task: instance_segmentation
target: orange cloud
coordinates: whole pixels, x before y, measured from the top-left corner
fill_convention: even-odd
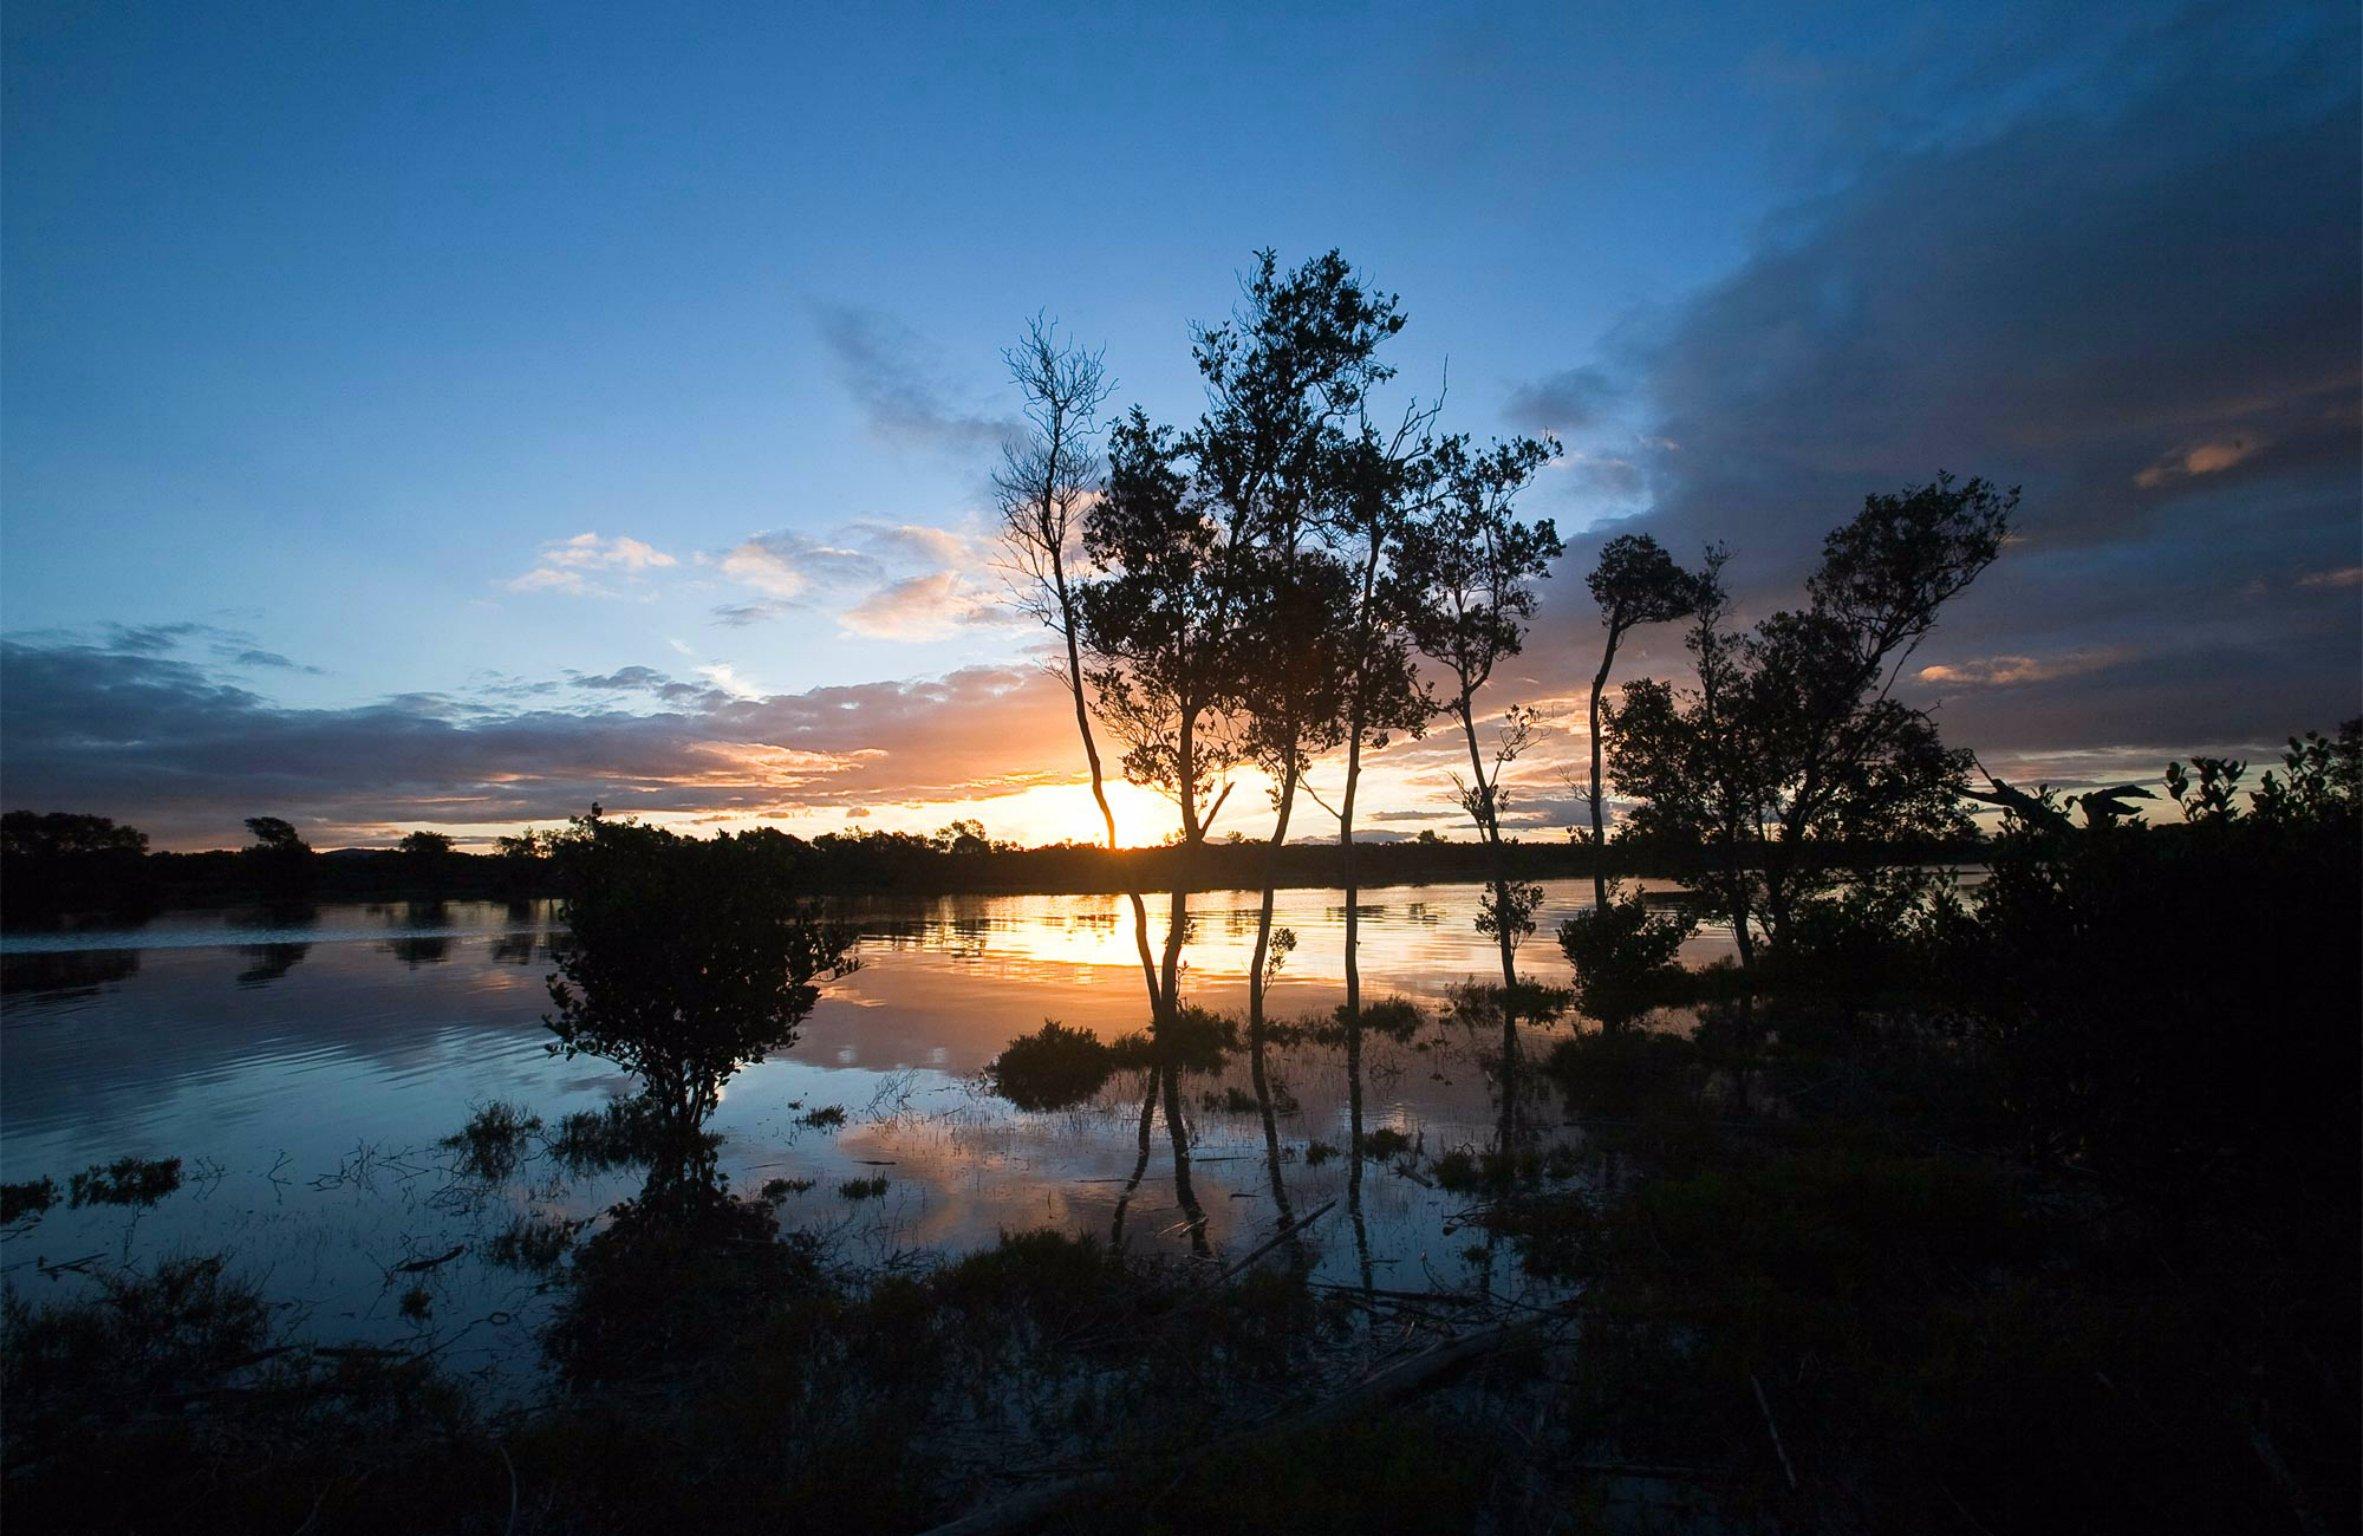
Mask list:
[[[895,582],[869,595],[840,616],[841,628],[867,638],[897,641],[940,640],[968,627],[1007,625],[1014,616],[998,595],[969,581],[954,571],[944,570]]]
[[[552,591],[589,596],[620,596],[618,591],[592,579],[589,572],[618,573],[628,581],[637,581],[649,571],[677,566],[677,558],[640,540],[625,536],[605,538],[595,532],[587,532],[543,545],[534,566],[505,585],[515,592]]]
[[[1920,668],[1916,675],[1921,682],[1972,687],[2005,687],[2059,680],[2097,672],[2124,660],[2129,652],[2121,647],[2068,653],[2057,657],[2041,658],[2019,655],[2003,655],[1962,661],[1954,664],[1933,664]]]
[[[2241,435],[2208,441],[2169,453],[2136,475],[2134,484],[2141,489],[2156,489],[2176,482],[2227,470],[2254,456],[2266,445],[2256,438]]]

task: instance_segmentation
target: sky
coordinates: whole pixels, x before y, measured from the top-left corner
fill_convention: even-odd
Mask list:
[[[2194,750],[2267,758],[2284,736],[2363,712],[2363,111],[2354,5],[1746,4],[842,7],[87,5],[15,0],[0,31],[0,802],[128,819],[165,847],[234,846],[247,815],[286,815],[318,846],[383,843],[422,825],[478,839],[603,804],[672,825],[930,829],[960,815],[1024,842],[1092,835],[1071,717],[994,569],[988,477],[1017,408],[998,355],[1038,312],[1104,352],[1119,404],[1186,421],[1200,404],[1187,327],[1224,316],[1256,248],[1296,261],[1335,247],[1405,308],[1394,398],[1448,389],[1445,425],[1479,434],[1554,431],[1566,446],[1526,501],[1570,537],[1528,647],[1490,702],[1539,704],[1547,734],[1513,772],[1526,836],[1566,825],[1599,629],[1580,577],[1604,537],[1647,530],[1684,557],[1720,539],[1747,613],[1791,602],[1823,534],[1876,492],[1951,470],[2024,486],[2019,536],[1915,658],[1904,691],[2005,778],[2077,784],[2146,777]],[[1448,739],[1383,753],[1364,792],[1380,833],[1454,826]],[[1644,631],[1619,660],[1624,676],[1679,674],[1679,635]],[[1141,791],[1120,800],[1128,839],[1164,836],[1171,811]],[[1269,815],[1247,792],[1230,825],[1253,835]]]

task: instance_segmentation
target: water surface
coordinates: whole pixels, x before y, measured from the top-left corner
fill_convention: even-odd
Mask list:
[[[6,1282],[30,1298],[85,1283],[88,1270],[176,1253],[226,1252],[317,1337],[435,1344],[453,1364],[506,1370],[526,1357],[549,1283],[482,1261],[487,1241],[525,1211],[589,1219],[638,1188],[630,1171],[573,1180],[540,1156],[497,1185],[459,1177],[441,1140],[487,1099],[516,1101],[550,1122],[630,1093],[631,1080],[598,1060],[553,1058],[542,1022],[557,914],[547,903],[409,904],[170,914],[133,932],[6,937],[0,944],[0,1169],[8,1180],[54,1177],[125,1155],[184,1158],[187,1186],[149,1210],[60,1209],[0,1237]],[[1043,1224],[1106,1235],[1137,1154],[1139,1076],[1123,1073],[1083,1107],[1024,1113],[991,1096],[977,1074],[1014,1037],[1053,1019],[1112,1038],[1147,1023],[1128,905],[1118,896],[973,896],[855,903],[861,969],[830,985],[793,1045],[732,1079],[714,1119],[724,1172],[742,1194],[778,1178],[815,1181],[782,1204],[786,1221],[822,1230],[850,1264],[965,1250]],[[1496,1093],[1479,1060],[1492,1041],[1451,1023],[1431,1023],[1408,1043],[1373,1039],[1366,1049],[1366,1125],[1399,1129],[1433,1153],[1490,1139]],[[1471,928],[1480,888],[1460,884],[1363,892],[1361,966],[1367,1000],[1398,993],[1436,1011],[1456,982],[1498,974],[1493,948]],[[1191,1079],[1196,1186],[1216,1251],[1242,1252],[1277,1228],[1260,1118],[1203,1101],[1248,1081],[1243,1062],[1220,1078]],[[1376,1166],[1364,1179],[1362,1224],[1381,1285],[1461,1284],[1470,1240],[1452,1220],[1467,1200]],[[1278,1052],[1275,1070],[1295,1108],[1281,1118],[1284,1193],[1300,1216],[1342,1197],[1345,1159],[1307,1160],[1347,1141],[1343,1052],[1307,1044]],[[1275,1018],[1325,1015],[1343,999],[1340,894],[1281,891],[1277,921],[1298,936],[1270,996]],[[1219,891],[1193,897],[1185,1000],[1219,1010],[1243,1010],[1258,895]],[[1129,1242],[1179,1247],[1183,1230],[1161,1124],[1148,1177],[1126,1216]],[[1587,881],[1552,882],[1523,966],[1535,980],[1567,979],[1549,933],[1590,895]],[[1336,1217],[1309,1229],[1318,1268],[1339,1281],[1359,1272],[1362,1254]],[[429,1319],[403,1319],[395,1297],[422,1278],[435,1300]],[[1685,953],[1696,964],[1729,952],[1728,934],[1709,929]],[[844,1182],[886,1178],[882,1198],[846,1201]],[[463,1255],[416,1276],[395,1266],[457,1249]],[[802,1123],[828,1105],[847,1115],[835,1130]]]

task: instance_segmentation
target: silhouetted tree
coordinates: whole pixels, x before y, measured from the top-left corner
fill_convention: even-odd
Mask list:
[[[1511,880],[1501,827],[1503,773],[1530,742],[1536,724],[1530,707],[1511,705],[1489,764],[1480,743],[1473,704],[1502,661],[1519,653],[1536,604],[1534,582],[1546,575],[1563,546],[1550,519],[1524,523],[1515,514],[1515,499],[1557,448],[1555,442],[1521,438],[1473,452],[1463,438],[1440,441],[1432,458],[1437,490],[1428,509],[1406,531],[1397,562],[1400,604],[1414,646],[1446,671],[1444,706],[1461,724],[1472,776],[1460,784],[1462,802],[1487,848],[1491,874],[1476,926],[1496,941],[1501,962],[1500,1168],[1514,1170],[1518,1154],[1519,1032],[1522,999],[1515,968],[1515,948],[1532,929],[1541,887]]]
[[[1278,1173],[1279,1143],[1265,1059],[1265,996],[1275,958],[1274,889],[1298,790],[1311,758],[1343,741],[1350,667],[1352,576],[1318,542],[1327,513],[1342,500],[1355,438],[1348,434],[1372,388],[1392,375],[1376,353],[1405,323],[1393,296],[1372,292],[1334,249],[1284,273],[1271,250],[1260,251],[1231,320],[1195,331],[1194,355],[1208,394],[1208,407],[1184,444],[1199,491],[1228,528],[1242,586],[1242,628],[1253,637],[1255,657],[1238,672],[1243,751],[1270,779],[1274,816],[1250,969],[1248,1023],[1250,1066],[1282,1217],[1288,1215]]]
[[[1084,548],[1099,572],[1076,593],[1086,677],[1098,716],[1125,746],[1122,769],[1129,780],[1164,793],[1176,803],[1183,854],[1203,845],[1229,791],[1227,776],[1241,754],[1236,715],[1243,647],[1241,627],[1245,595],[1238,550],[1190,476],[1185,449],[1168,428],[1153,426],[1137,407],[1111,430],[1106,488],[1084,517]],[[1158,967],[1154,1034],[1163,1049],[1179,1015],[1179,981],[1189,893],[1179,863]],[[1183,1204],[1192,1207],[1178,1075],[1166,1061],[1162,1093]]]
[[[1474,702],[1502,661],[1519,653],[1537,601],[1534,588],[1564,547],[1550,519],[1523,522],[1515,515],[1515,499],[1556,450],[1556,443],[1522,438],[1474,452],[1462,438],[1447,438],[1435,454],[1439,490],[1428,512],[1405,531],[1398,564],[1407,627],[1417,649],[1446,672],[1443,706],[1461,724],[1472,776],[1460,785],[1463,805],[1492,854],[1493,876],[1479,927],[1498,941],[1505,988],[1515,987],[1514,951],[1532,925],[1533,892],[1510,882],[1501,831],[1502,772],[1530,741],[1534,723],[1531,713],[1513,706],[1489,765],[1477,730]]]
[[[315,872],[314,853],[292,824],[281,818],[265,816],[246,819],[245,824],[255,841],[240,853],[260,889],[276,900],[293,897],[310,888]]]
[[[427,830],[418,830],[404,835],[398,846],[411,881],[420,890],[431,896],[440,894],[450,875],[454,851],[453,840],[447,835]]]
[[[796,879],[794,865],[754,837],[690,839],[627,821],[582,818],[559,846],[567,929],[552,945],[560,971],[551,977],[553,1053],[599,1055],[639,1078],[645,1094],[677,1127],[694,1128],[715,1105],[723,1081],[791,1041],[818,998],[817,984],[853,969],[852,932],[822,918]]]
[[[1831,862],[1849,848],[1963,833],[1968,756],[1945,749],[1930,718],[1890,695],[1903,663],[1933,627],[1942,605],[1968,586],[2000,552],[2018,493],[1941,474],[1925,486],[1867,497],[1862,512],[1828,536],[1803,610],[1774,613],[1745,636],[1722,628],[1728,604],[1712,557],[1690,642],[1700,686],[1681,695],[1662,684],[1635,684],[1611,716],[1618,781],[1647,801],[1635,824],[1704,842],[1717,859],[1716,885],[1748,961],[1752,920],[1777,944],[1801,903],[1828,884]]]
[[[1004,446],[1004,462],[994,478],[1007,564],[1017,605],[1053,631],[1059,647],[1053,668],[1068,691],[1110,854],[1119,852],[1119,837],[1092,718],[1084,664],[1079,591],[1091,568],[1083,543],[1083,517],[1100,492],[1103,465],[1097,447],[1099,410],[1110,392],[1100,353],[1059,341],[1053,323],[1037,316],[1021,343],[1004,353],[1004,361],[1024,400],[1029,432]],[[1159,978],[1148,935],[1146,909],[1138,889],[1126,891],[1133,913],[1137,951],[1153,1017],[1160,1011]]]
[[[102,816],[19,810],[0,815],[0,906],[9,922],[54,920],[73,910],[126,914],[145,909],[153,899],[144,859],[148,841],[145,833]]]
[[[1732,603],[1721,573],[1729,557],[1722,546],[1708,547],[1697,580],[1693,623],[1687,638],[1698,687],[1682,698],[1665,682],[1648,678],[1627,685],[1607,721],[1617,743],[1614,759],[1617,782],[1640,801],[1631,817],[1632,831],[1664,842],[1703,846],[1713,861],[1705,880],[1720,909],[1730,915],[1741,964],[1753,964],[1753,885],[1748,875],[1749,831],[1759,818],[1761,801],[1756,761],[1739,722],[1740,653],[1744,638],[1727,628]]]
[[[497,837],[495,845],[499,885],[512,899],[534,891],[540,886],[542,875],[554,850],[555,834],[539,831],[529,825],[518,835]]]
[[[1337,807],[1343,902],[1344,1031],[1348,1090],[1349,1145],[1348,1188],[1350,1211],[1366,1250],[1359,1200],[1363,1166],[1363,1035],[1356,816],[1365,747],[1382,750],[1397,731],[1419,736],[1437,706],[1420,679],[1408,629],[1407,588],[1394,574],[1398,551],[1433,482],[1427,433],[1438,408],[1416,404],[1408,408],[1391,436],[1383,439],[1366,422],[1338,463],[1338,493],[1328,515],[1326,534],[1351,579],[1342,674],[1344,693],[1344,779]]]
[[[1600,611],[1604,632],[1601,656],[1589,693],[1590,778],[1587,796],[1590,816],[1595,907],[1605,907],[1609,899],[1606,869],[1607,834],[1603,790],[1602,699],[1621,640],[1631,628],[1683,618],[1695,611],[1698,599],[1697,579],[1681,569],[1654,539],[1644,534],[1618,536],[1605,543],[1587,583]]]

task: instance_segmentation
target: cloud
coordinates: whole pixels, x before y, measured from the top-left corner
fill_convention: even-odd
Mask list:
[[[725,554],[717,563],[725,576],[766,595],[756,601],[717,605],[713,620],[730,628],[754,625],[809,607],[836,608],[839,626],[848,634],[889,641],[937,641],[967,628],[1008,624],[1013,618],[998,594],[977,583],[973,574],[989,567],[990,557],[969,535],[939,526],[853,521],[820,536],[787,529],[753,536]]]
[[[154,655],[168,653],[192,638],[213,637],[226,640],[235,638],[233,632],[218,629],[206,624],[190,621],[172,623],[141,625],[111,624],[103,627],[110,644],[119,649],[137,654]]]
[[[1019,620],[998,594],[976,587],[956,572],[947,570],[901,580],[874,592],[840,616],[841,628],[867,638],[903,641],[939,640],[966,628],[1009,626]]]
[[[778,814],[990,796],[1073,778],[1073,754],[1045,748],[1073,731],[1063,689],[1043,673],[1024,667],[968,667],[947,675],[768,695],[722,666],[706,671],[711,687],[680,683],[649,667],[572,680],[581,692],[656,700],[654,712],[533,700],[421,693],[343,709],[290,708],[215,675],[202,663],[81,638],[0,639],[0,735],[7,739],[9,805],[96,811],[140,824],[166,846],[223,846],[236,840],[242,817],[279,813],[332,841],[396,822],[499,826],[565,817],[597,799],[620,812]]]
[[[318,672],[317,668],[300,665],[280,653],[253,647],[239,649],[230,659],[233,665],[250,668],[292,670]]]
[[[713,685],[703,686],[679,681],[653,668],[634,664],[603,675],[569,674],[572,686],[581,690],[614,694],[641,693],[669,704],[716,704],[724,697]]]
[[[2134,653],[2124,648],[2076,653],[2048,659],[2012,654],[1921,666],[1915,674],[1922,683],[1983,688],[2016,686],[2084,676],[2126,663]]]
[[[718,662],[698,666],[697,671],[716,689],[733,699],[743,701],[763,698],[761,690],[738,674],[730,663]]]
[[[2155,489],[2194,477],[2217,473],[2232,468],[2253,457],[2264,445],[2250,436],[2232,436],[2172,451],[2134,476],[2134,484],[2141,489]]]
[[[779,618],[795,611],[798,605],[791,600],[774,599],[751,602],[717,605],[712,611],[713,622],[726,627],[746,627]]]
[[[832,538],[815,537],[792,529],[755,534],[724,553],[717,563],[725,576],[781,602],[794,602],[818,584],[834,588],[879,580],[885,570],[876,556]]]
[[[2363,585],[2363,565],[2351,565],[2343,567],[2307,573],[2298,579],[2297,585],[2304,588],[2323,589],[2344,589]]]
[[[1563,437],[1598,426],[1622,401],[1624,389],[1597,365],[1567,369],[1513,389],[1505,404],[1505,417],[1512,426],[1528,432],[1553,434]]]
[[[995,450],[1022,427],[1015,419],[966,409],[951,402],[935,374],[932,349],[910,328],[883,312],[851,306],[825,305],[816,309],[820,332],[837,374],[862,411],[872,433],[896,446],[923,448],[962,457]]]
[[[649,572],[677,566],[677,558],[629,536],[605,538],[595,532],[586,532],[543,545],[532,568],[505,583],[508,590],[516,592],[554,591],[574,595],[612,597],[624,594],[599,576],[616,576],[635,584]]]
[[[311,675],[325,675],[320,667],[297,663],[279,652],[261,647],[253,635],[241,629],[194,620],[134,625],[110,622],[96,627],[97,644],[128,654],[147,656],[202,653],[230,669],[282,671]],[[67,629],[14,634],[18,640],[90,643],[89,632]]]
[[[1724,540],[1745,614],[1793,602],[1824,534],[1875,492],[1923,481],[1941,467],[2024,486],[2018,539],[1945,618],[1905,693],[1941,710],[1948,739],[1986,751],[2143,754],[2263,741],[2354,713],[2363,628],[2350,588],[2306,578],[2353,566],[2363,452],[2363,265],[2353,215],[2363,191],[2363,113],[2354,76],[2355,17],[2324,6],[2273,16],[2197,9],[2144,30],[2136,52],[2086,67],[2036,55],[2019,61],[2007,112],[1876,150],[1830,193],[1771,220],[1756,249],[1726,277],[1679,303],[1631,317],[1609,340],[1603,364],[1634,403],[1639,515],[1572,539],[1529,648],[1547,689],[1561,689],[1596,658],[1597,625],[1579,578],[1609,531],[1652,532],[1682,558]],[[1677,637],[1646,631],[1624,676],[1681,672]],[[1533,404],[1527,420],[1568,413],[1605,393],[1580,387],[1560,411]]]

